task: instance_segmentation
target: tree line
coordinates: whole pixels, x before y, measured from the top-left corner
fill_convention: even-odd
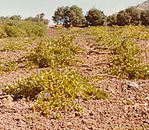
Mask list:
[[[140,10],[134,7],[131,7],[124,10],[118,12],[118,13],[108,16],[105,15],[104,12],[98,9],[94,8],[90,9],[84,17],[82,8],[79,7],[75,5],[71,6],[72,7],[66,6],[58,7],[54,13],[53,17],[52,15],[52,20],[58,25],[62,25],[66,27],[75,26],[101,26],[106,25],[110,26],[115,25],[121,26],[128,25],[143,25],[148,26],[149,24],[149,10]]]
[[[39,14],[34,17],[30,17],[23,19],[22,19],[20,15],[6,16],[7,17],[1,16],[0,19],[0,38],[15,37],[32,37],[37,36],[41,37],[46,35],[47,31],[48,20],[44,18],[44,13],[40,13],[42,14]]]
[[[33,22],[44,23],[42,24],[48,25],[49,21],[49,20],[45,18],[44,19],[45,15],[44,13],[39,13],[41,14],[37,14],[35,17],[31,17],[31,16],[24,19],[21,19],[23,18],[19,15],[6,16],[6,17],[2,16],[0,17],[0,21],[1,23],[4,19],[4,21],[9,20],[16,20],[20,21],[21,20]]]

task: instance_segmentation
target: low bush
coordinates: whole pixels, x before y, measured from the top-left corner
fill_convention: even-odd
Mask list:
[[[30,55],[27,56],[27,59],[37,65],[41,68],[45,67],[58,66],[65,66],[73,64],[76,61],[74,57],[76,53],[80,51],[80,48],[75,45],[73,39],[73,37],[69,35],[63,35],[59,37],[59,38],[51,40],[47,38],[47,39],[44,38],[40,43],[38,47],[33,50]]]
[[[7,37],[28,37],[37,36],[41,37],[46,35],[47,33],[47,28],[45,24],[34,22],[29,21],[17,20],[4,20],[0,21],[0,38]]]
[[[16,68],[18,67],[18,64],[14,62],[8,62],[6,63],[0,63],[0,73],[13,71],[17,69]]]
[[[111,70],[112,73],[119,76],[119,77],[133,79],[145,79],[149,78],[149,66],[144,64],[143,63],[141,55],[141,48],[134,42],[128,39],[119,43],[113,50],[114,55],[113,55],[111,59],[110,59],[113,65],[112,69]]]
[[[3,39],[3,45],[0,49],[0,51],[11,51],[24,50],[28,50],[26,49],[30,46],[29,45],[33,44],[35,40],[33,39],[35,38],[23,38],[25,37],[21,38],[23,37],[16,38],[12,37],[13,38],[7,38]]]
[[[105,48],[113,54],[109,60],[110,64],[112,64],[112,66],[110,69],[110,74],[111,73],[121,78],[138,79],[145,79],[149,78],[149,65],[148,65],[145,63],[143,61],[141,56],[142,50],[139,45],[134,41],[141,40],[149,40],[149,32],[147,27],[141,26],[127,26],[121,27],[115,26],[113,27],[90,27],[86,32],[87,35],[92,35],[94,36],[97,43],[96,44],[103,48]],[[109,68],[107,71],[109,72]]]
[[[22,34],[19,28],[18,28],[14,26],[7,26],[9,25],[5,26],[5,30],[4,30],[6,33],[8,37],[20,37]]]
[[[23,79],[19,79],[15,84],[8,84],[4,86],[3,93],[4,93],[13,95],[15,99],[22,98],[28,98],[36,101],[35,106],[36,110],[37,110],[44,114],[50,114],[51,109],[52,110],[57,111],[57,110],[68,111],[75,109],[77,109],[78,104],[74,101],[77,99],[77,100],[82,99],[86,100],[91,99],[105,99],[108,97],[106,93],[98,88],[89,84],[89,80],[73,71],[66,69],[60,70],[62,71],[57,71],[55,68],[54,70],[44,71],[46,72],[41,72],[35,76],[31,76],[27,78]]]
[[[7,37],[7,33],[5,31],[4,26],[1,25],[0,28],[0,38],[4,38]]]

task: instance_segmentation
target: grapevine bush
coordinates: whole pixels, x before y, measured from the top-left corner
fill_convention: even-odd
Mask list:
[[[78,104],[74,101],[76,100],[83,99],[87,100],[88,99],[105,99],[108,97],[106,93],[98,88],[89,84],[89,82],[87,78],[82,76],[75,72],[67,69],[64,69],[60,72],[55,69],[51,70],[38,73],[40,74],[34,75],[24,79],[20,79],[14,84],[7,84],[3,90],[4,93],[13,95],[14,99],[23,98],[28,98],[36,101],[35,106],[36,110],[37,110],[44,114],[50,114],[51,109],[52,110],[56,110],[69,111],[74,109],[77,110],[78,106]]]
[[[41,23],[27,21],[19,20],[1,20],[0,23],[0,38],[13,37],[30,37],[37,36],[41,37],[46,35],[47,31],[47,29],[46,25],[45,25]]]
[[[65,66],[73,64],[76,61],[74,57],[76,53],[78,53],[80,50],[80,48],[75,45],[73,41],[73,37],[69,35],[63,35],[56,39],[52,39],[52,40],[47,38],[47,39],[44,38],[40,43],[38,47],[33,50],[29,56],[27,56],[27,59],[37,65],[41,68],[45,67],[60,66]]]
[[[139,40],[149,40],[149,31],[147,27],[139,26],[131,26],[119,27],[115,26],[115,27],[108,28],[110,27],[90,27],[86,33],[88,35],[93,35],[97,38],[94,39],[97,41],[97,45],[102,46],[105,48],[107,48],[113,54],[110,59],[109,57],[109,62],[112,63],[112,68],[111,66],[110,73],[111,73],[118,76],[119,77],[123,78],[136,79],[145,79],[149,78],[149,65],[145,64],[143,61],[141,56],[142,50],[136,41]]]

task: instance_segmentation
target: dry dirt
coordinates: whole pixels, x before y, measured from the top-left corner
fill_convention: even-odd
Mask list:
[[[141,80],[135,81],[121,80],[111,76],[107,75],[105,76],[108,77],[101,80],[97,80],[95,83],[97,86],[104,90],[109,94],[109,98],[106,100],[95,100],[85,101],[81,100],[77,101],[83,106],[83,111],[80,113],[73,111],[69,113],[61,113],[57,116],[54,112],[50,117],[46,117],[41,115],[33,110],[33,102],[24,100],[24,99],[17,101],[13,101],[10,95],[0,95],[0,130],[149,130],[149,80]],[[79,70],[82,74],[92,76],[103,75],[104,70],[109,67],[108,58],[110,52],[100,52],[94,45],[92,38],[88,37],[81,37],[83,36],[77,38],[77,44],[86,51],[82,54],[78,55],[78,59],[82,59],[82,63],[80,63],[74,66],[75,69]],[[13,82],[20,77],[29,76],[30,74],[39,72],[41,70],[35,69],[33,70],[20,69],[16,70],[16,71],[0,75],[0,84],[2,88],[2,83],[9,83]],[[11,54],[11,59],[15,59],[20,56],[20,52],[16,52],[13,54]],[[149,46],[149,42],[145,42],[146,46]],[[7,56],[7,52],[5,52],[6,58]],[[143,46],[145,43],[141,42]]]

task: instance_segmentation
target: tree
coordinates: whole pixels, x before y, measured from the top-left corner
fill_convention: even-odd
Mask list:
[[[110,26],[118,24],[117,23],[117,15],[113,14],[115,15],[108,16],[107,19],[107,25]]]
[[[34,18],[35,17],[30,17],[32,16],[29,17],[24,20],[29,21],[33,21],[31,22],[35,21]]]
[[[67,27],[71,26],[75,26],[82,25],[84,18],[82,9],[75,5],[74,5],[70,7],[68,6],[65,7],[61,6],[63,7],[58,7],[56,11],[54,12],[54,16],[52,17],[55,24],[56,22],[57,26],[59,24],[61,24]]]
[[[55,24],[56,23],[57,25],[62,24],[63,24],[64,20],[64,17],[65,7],[61,6],[63,7],[58,7],[56,11],[54,12],[54,16],[52,16],[52,18]]]
[[[147,11],[142,11],[141,15],[141,19],[142,25],[148,26],[149,24],[149,10],[145,10]]]
[[[134,7],[129,7],[131,8],[127,8],[125,11],[130,17],[130,24],[135,25],[139,25],[140,23],[140,21],[141,11],[137,9]]]
[[[87,14],[86,18],[88,25],[95,26],[103,25],[105,21],[106,16],[104,15],[103,11],[101,11],[97,9],[93,8],[94,9],[90,9]]]
[[[70,12],[71,13],[70,11],[70,7],[68,6],[67,5],[64,9],[64,13],[62,21],[64,22],[62,24],[64,25],[62,26],[69,27],[71,26],[70,16],[71,16]]]
[[[47,25],[48,25],[49,21],[49,20],[44,18],[45,14],[43,13],[39,13],[41,14],[38,14],[34,17],[29,17],[25,19],[26,21],[39,22],[43,23]]]
[[[117,15],[117,25],[121,26],[128,25],[140,25],[141,23],[140,19],[141,17],[141,11],[139,10],[134,7],[129,7],[131,8],[128,8],[125,10],[120,11]]]
[[[45,14],[43,13],[39,13],[41,14],[37,14],[34,19],[36,20],[34,21],[41,22],[47,25],[49,22],[49,20],[44,18],[45,16]]]
[[[117,25],[121,26],[128,25],[129,25],[131,21],[131,17],[128,13],[124,11],[120,11],[117,15]]]
[[[15,20],[21,20],[21,16],[19,15],[14,15],[12,16],[8,19]]]
[[[84,18],[82,9],[75,5],[74,4],[71,8],[70,6],[70,17],[69,15],[70,24],[73,26],[82,25]]]

